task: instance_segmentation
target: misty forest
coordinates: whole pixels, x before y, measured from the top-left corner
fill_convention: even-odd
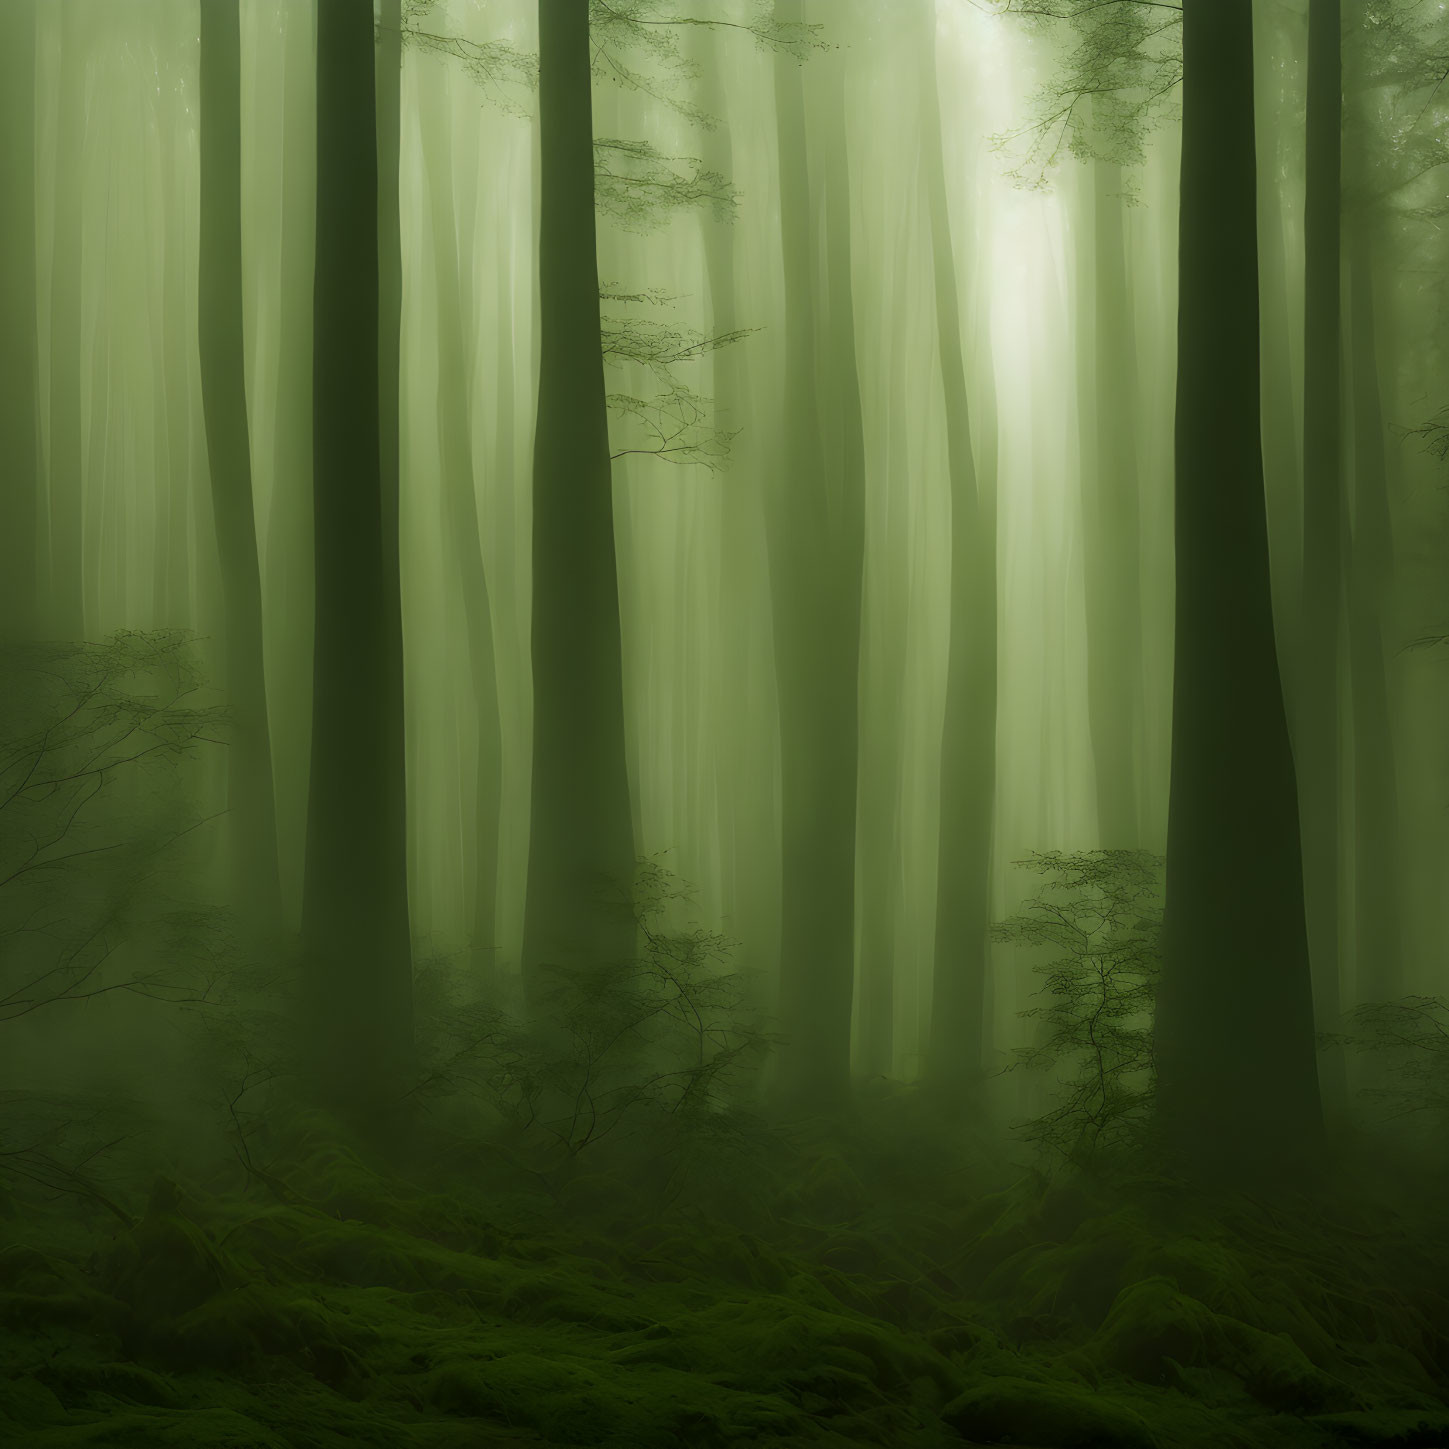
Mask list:
[[[0,1441],[17,1449],[472,1449],[477,1446],[1153,1449],[1443,1449],[1449,1434],[1449,6],[1411,0],[0,0]]]

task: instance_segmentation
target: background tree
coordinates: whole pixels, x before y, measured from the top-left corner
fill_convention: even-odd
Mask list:
[[[0,116],[0,296],[0,435],[5,441],[7,476],[0,488],[0,640],[17,641],[34,638],[39,622],[39,573],[40,527],[44,505],[38,456],[38,367],[36,314],[35,101],[35,10],[29,0],[0,7],[0,64],[4,65],[3,112]]]
[[[943,152],[939,85],[932,23],[923,56],[926,72],[922,93],[924,165],[935,292],[936,333],[946,413],[947,465],[951,497],[950,634],[941,758],[941,816],[929,1068],[933,1080],[956,1097],[979,1081],[989,1046],[986,1028],[987,952],[996,779],[997,599],[995,480],[989,469],[978,471],[974,451],[955,254]]]
[[[863,502],[856,475],[842,460],[839,473],[829,468],[822,410],[819,310],[825,289],[817,273],[822,245],[829,259],[831,220],[823,237],[814,216],[803,79],[798,59],[783,53],[774,62],[779,155],[781,239],[784,264],[785,431],[777,480],[771,491],[768,539],[780,721],[782,866],[779,1012],[783,1036],[778,1087],[785,1099],[810,1110],[839,1108],[848,1093],[855,948],[855,849]],[[774,15],[782,27],[803,24],[802,0],[777,0]]]
[[[258,559],[245,376],[242,247],[240,14],[237,0],[223,0],[200,8],[201,99],[200,144],[201,209],[199,292],[199,341],[213,517],[224,601],[225,681],[235,725],[228,761],[229,835],[237,902],[253,926],[265,931],[281,925],[281,901],[264,655],[260,568]]]

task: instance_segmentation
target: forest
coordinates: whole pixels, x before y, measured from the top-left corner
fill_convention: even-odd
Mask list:
[[[1140,1449],[1445,1449],[1449,1432],[1449,11],[1439,0],[0,0],[0,1442],[15,1449],[473,1449],[482,1446]]]

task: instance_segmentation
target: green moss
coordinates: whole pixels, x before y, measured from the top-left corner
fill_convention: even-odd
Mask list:
[[[985,1444],[1007,1443],[1036,1445],[1043,1449],[1155,1449],[1157,1440],[1142,1417],[1133,1410],[1080,1387],[1009,1378],[999,1378],[966,1391],[945,1408],[942,1419],[966,1439]]]

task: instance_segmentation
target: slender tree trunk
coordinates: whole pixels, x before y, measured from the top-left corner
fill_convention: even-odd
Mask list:
[[[1145,743],[1141,607],[1136,339],[1127,265],[1121,167],[1107,162],[1092,162],[1094,319],[1092,347],[1083,354],[1093,376],[1094,454],[1086,471],[1089,485],[1083,501],[1089,719],[1095,769],[1097,808],[1101,844],[1108,849],[1132,849],[1141,844],[1141,765]]]
[[[85,601],[82,577],[83,501],[81,282],[87,91],[86,46],[80,0],[60,0],[61,66],[52,279],[50,302],[49,404],[50,416],[49,505],[49,601],[46,632],[61,638],[78,639],[85,635]]]
[[[1176,435],[1176,651],[1164,955],[1157,1028],[1161,1111],[1169,1142],[1198,1171],[1237,1180],[1290,1169],[1311,1155],[1321,1136],[1296,784],[1274,638],[1260,428],[1258,295],[1251,0],[1187,0],[1184,9],[1183,148],[1181,182],[1179,353]]]
[[[888,420],[884,487],[877,491],[867,533],[872,542],[865,555],[861,675],[861,766],[859,774],[858,874],[859,924],[855,1070],[864,1078],[890,1077],[896,1058],[897,936],[904,889],[901,767],[906,717],[907,651],[902,642],[909,630],[910,603],[909,570],[900,557],[909,529],[904,504],[911,463],[908,440],[913,415],[910,362],[914,341],[909,328],[895,328],[889,373],[893,390]],[[895,270],[894,312],[902,314],[905,298],[914,281],[905,267]],[[899,230],[903,239],[915,218],[904,209]]]
[[[771,966],[778,935],[778,863],[774,794],[759,781],[760,762],[774,752],[775,740],[766,737],[775,713],[771,696],[770,595],[759,471],[753,464],[756,440],[748,435],[736,446],[734,463],[720,491],[719,570],[730,590],[719,611],[719,656],[712,709],[719,735],[716,793],[721,859],[721,891],[727,932],[737,941],[737,962],[747,969]],[[737,225],[703,210],[701,220],[712,332],[719,337],[740,328],[736,279]],[[704,165],[721,176],[734,175],[727,82],[717,38],[704,31],[700,37],[702,79],[700,105],[721,123],[701,138]],[[716,350],[711,357],[716,426],[737,431],[746,394],[746,343]]]
[[[278,158],[281,226],[278,239],[279,335],[271,473],[274,483],[268,512],[264,580],[265,635],[283,894],[291,921],[299,919],[304,871],[311,716],[312,621],[315,610],[313,579],[312,409],[312,278],[315,254],[315,154],[304,138],[315,135],[315,34],[309,6],[287,8],[282,71],[282,147]]]
[[[1309,16],[1309,50],[1305,232],[1305,351],[1303,436],[1304,459],[1302,605],[1298,630],[1297,746],[1307,914],[1317,1027],[1324,1032],[1337,1029],[1340,1010],[1339,883],[1341,849],[1340,792],[1340,735],[1343,566],[1340,540],[1345,523],[1342,491],[1341,404],[1342,69],[1340,0],[1312,0]],[[1343,1057],[1337,1052],[1325,1060],[1324,1091],[1334,1101],[1343,1095]]]
[[[35,10],[32,0],[12,0],[0,8],[0,191],[0,385],[0,437],[3,441],[6,473],[0,485],[0,641],[28,640],[36,636],[39,623],[39,580],[37,567],[41,505],[38,441],[38,364],[35,298],[36,281],[35,118],[36,81]]]
[[[471,248],[461,242],[455,209],[451,116],[443,86],[423,86],[421,117],[426,139],[424,149],[430,160],[429,184],[434,271],[438,314],[439,374],[437,420],[444,527],[460,586],[475,725],[475,786],[472,815],[475,836],[474,887],[471,931],[475,965],[481,982],[491,977],[497,944],[496,920],[501,769],[500,719],[490,592],[483,562],[473,457],[467,336],[473,326],[472,289],[465,281],[463,269],[472,267]],[[465,233],[471,234],[471,216],[465,220]]]
[[[532,666],[534,697],[531,827],[524,935],[525,986],[530,986],[542,965],[578,966],[626,960],[636,949],[631,900],[634,845],[624,725],[621,630],[599,304],[588,0],[540,0],[541,231],[539,252],[541,351],[534,465]]]
[[[893,927],[892,893],[888,884],[879,903],[869,898],[882,870],[888,883],[894,861],[884,862],[862,853],[859,819],[861,775],[859,690],[865,565],[865,441],[855,322],[851,187],[847,131],[846,66],[850,48],[816,62],[819,92],[826,268],[820,308],[825,321],[824,356],[829,360],[822,379],[827,463],[838,483],[842,523],[842,564],[855,581],[845,606],[851,611],[835,627],[852,628],[855,684],[852,714],[857,733],[852,766],[856,799],[850,834],[856,875],[851,927],[854,935],[857,911],[880,904]],[[895,962],[892,948],[873,962],[874,1006],[886,1014],[875,1030],[890,1042]],[[851,1052],[851,1018],[846,1013],[842,1027],[847,1062]],[[899,793],[890,781],[881,782],[892,798],[885,808],[895,814]],[[842,580],[850,588],[850,575]]]
[[[1405,992],[1401,888],[1399,783],[1382,614],[1391,586],[1394,552],[1388,497],[1388,437],[1381,392],[1371,216],[1359,214],[1350,227],[1348,260],[1354,447],[1353,525],[1349,541],[1347,614],[1353,719],[1355,967],[1356,995],[1362,1000],[1393,1000]]]
[[[225,680],[234,726],[228,757],[228,807],[234,886],[251,928],[268,934],[280,925],[281,911],[272,772],[264,670],[261,601],[246,393],[243,316],[241,168],[241,44],[238,0],[209,0],[200,6],[200,215],[199,342],[213,518],[223,597]]]
[[[775,62],[781,224],[785,287],[785,379],[780,472],[774,489],[768,537],[781,737],[782,878],[779,1017],[784,1036],[777,1085],[781,1099],[800,1111],[837,1111],[849,1098],[851,1010],[853,1005],[859,645],[862,561],[861,501],[853,472],[831,475],[824,463],[825,437],[817,365],[820,233],[814,223],[801,65],[783,54]],[[776,0],[775,16],[787,26],[802,22],[802,0]],[[841,266],[839,234],[826,237],[827,288]]]
[[[317,241],[314,289],[314,524],[316,589],[312,748],[303,926],[310,1021],[323,1097],[344,1109],[383,1113],[411,1042],[411,985],[404,804],[395,499],[388,496],[381,421],[377,130],[373,15],[367,0],[318,0]]]
[[[985,1064],[991,867],[996,781],[997,622],[996,525],[992,476],[976,471],[962,334],[962,317],[945,173],[932,15],[931,44],[923,87],[923,143],[936,298],[937,338],[945,405],[951,509],[951,615],[941,762],[935,962],[927,1059],[930,1078],[959,1106],[964,1093],[978,1084]]]

